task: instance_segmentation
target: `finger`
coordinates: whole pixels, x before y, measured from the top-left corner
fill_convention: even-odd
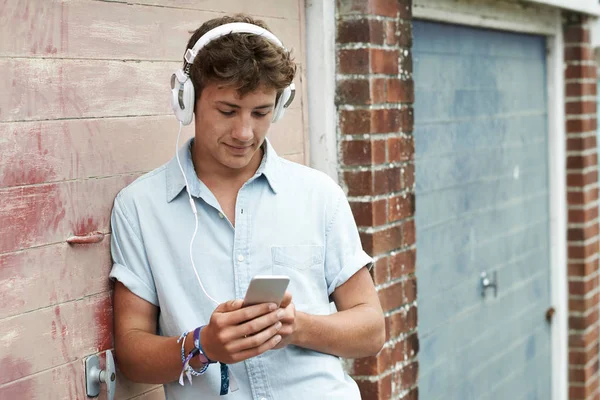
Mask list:
[[[267,341],[261,345],[253,348],[236,353],[233,357],[238,362],[249,358],[254,357],[274,348],[282,339],[280,335],[275,335]]]
[[[280,305],[280,308],[285,308],[290,304],[292,300],[292,296],[290,292],[288,291],[286,291],[284,295],[283,299]]]
[[[239,325],[231,330],[234,335],[233,339],[236,339],[242,337],[254,335],[266,329],[270,326],[275,324],[285,316],[284,310],[278,309],[269,313],[251,320]]]
[[[265,303],[241,308],[231,312],[228,316],[228,321],[230,325],[235,325],[243,323],[264,315],[277,309],[276,304],[272,303]]]
[[[279,331],[283,326],[281,322],[277,321],[277,322],[269,326],[258,333],[241,338],[232,342],[228,350],[234,353],[250,349],[259,347],[272,338],[277,335]]]
[[[233,299],[235,300],[231,300],[224,303],[219,304],[215,310],[215,312],[219,312],[224,313],[231,312],[239,309],[242,307],[243,301],[239,299]]]

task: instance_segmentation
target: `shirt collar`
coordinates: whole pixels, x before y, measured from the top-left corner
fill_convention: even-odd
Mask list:
[[[278,186],[278,168],[279,158],[268,139],[265,139],[263,146],[264,154],[258,169],[254,176],[249,181],[264,175],[272,191],[276,194]],[[190,138],[178,151],[181,167],[187,179],[190,192],[193,197],[202,197],[203,191],[207,190],[206,186],[200,182],[196,174],[192,159],[191,148],[194,138]],[[175,155],[167,164],[166,169],[166,186],[167,202],[171,202],[185,187],[185,181]]]

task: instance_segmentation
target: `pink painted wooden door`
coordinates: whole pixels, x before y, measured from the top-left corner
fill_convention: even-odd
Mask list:
[[[137,177],[167,161],[174,153],[178,125],[169,107],[169,77],[179,65],[189,34],[205,20],[229,12],[250,12],[264,20],[294,53],[299,64],[296,100],[280,125],[273,126],[270,137],[278,152],[293,161],[305,162],[306,137],[304,100],[303,0],[267,0],[256,2],[237,0],[137,0],[134,5],[119,1],[7,0],[0,5],[0,212],[0,399],[85,399],[84,358],[112,348],[112,319],[111,286],[107,278],[111,265],[109,249],[110,235],[109,219],[113,200],[118,191]],[[118,374],[117,399],[162,399],[161,387],[130,383]],[[99,231],[101,242],[90,244],[68,244],[67,238]],[[187,137],[193,133],[193,126],[183,130]]]

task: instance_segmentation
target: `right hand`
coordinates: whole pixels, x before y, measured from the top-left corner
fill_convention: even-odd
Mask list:
[[[238,299],[226,302],[219,305],[212,314],[208,325],[202,329],[201,338],[201,343],[205,354],[210,360],[230,364],[236,363],[261,354],[273,348],[282,340],[278,332],[282,324],[278,321],[284,316],[274,303],[265,303],[242,308],[243,301]]]

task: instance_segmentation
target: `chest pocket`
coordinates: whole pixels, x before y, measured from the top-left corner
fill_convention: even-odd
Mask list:
[[[328,313],[329,305],[324,267],[324,247],[312,245],[293,245],[289,246],[271,246],[273,269],[273,274],[278,274],[290,276],[290,284],[288,289],[292,295],[293,301],[297,309],[301,311],[323,314]]]

